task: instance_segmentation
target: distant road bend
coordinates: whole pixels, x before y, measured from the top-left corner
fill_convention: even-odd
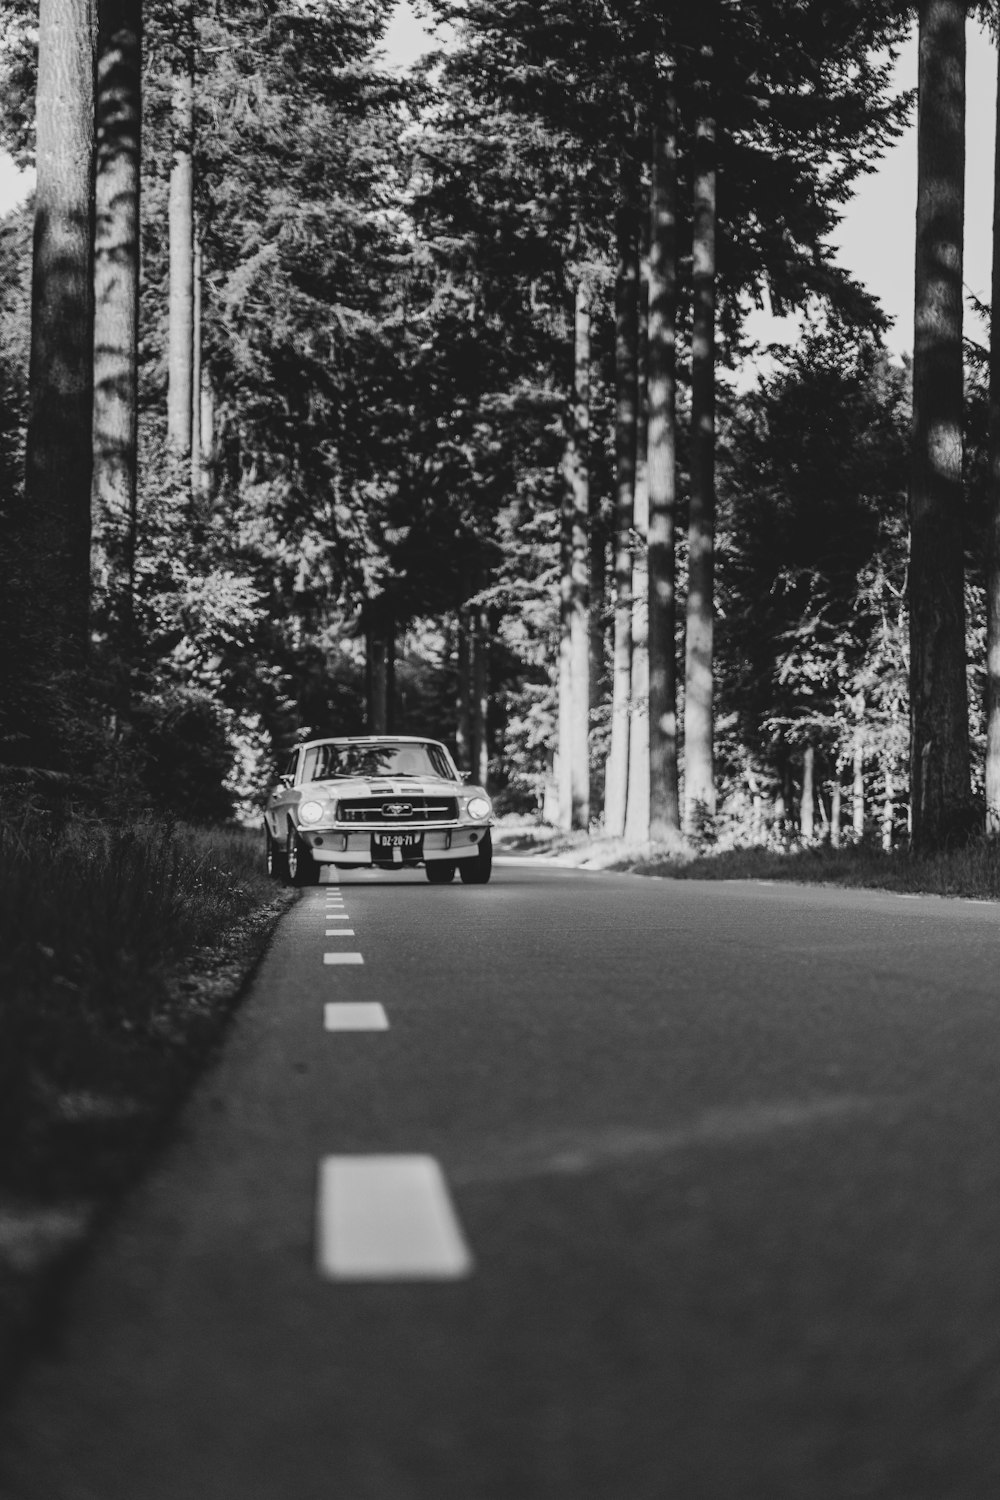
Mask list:
[[[429,886],[422,875],[361,873],[310,890],[283,921],[218,1065],[189,1106],[180,1136],[110,1230],[74,1292],[64,1336],[36,1362],[0,1431],[1,1500],[996,1500],[1000,1493],[1000,910],[989,904],[760,883],[701,883],[591,874],[499,859],[491,886]]]

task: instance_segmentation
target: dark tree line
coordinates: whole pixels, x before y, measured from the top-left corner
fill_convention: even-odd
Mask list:
[[[914,842],[931,848],[973,826],[976,789],[993,807],[998,713],[967,702],[967,661],[1000,630],[965,619],[966,597],[994,600],[996,563],[973,566],[962,518],[982,435],[963,438],[979,396],[963,397],[961,278],[964,3],[921,3],[920,158],[912,442],[905,442],[907,380],[880,351],[881,312],[834,260],[828,238],[853,183],[901,128],[908,104],[889,92],[891,55],[915,12],[897,4],[717,0],[699,9],[495,0],[433,6],[455,42],[410,80],[381,71],[385,6],[178,5],[102,0],[99,7],[42,0],[35,72],[31,7],[11,2],[4,39],[8,147],[37,161],[29,369],[24,371],[23,220],[9,221],[3,335],[3,542],[11,584],[4,621],[3,754],[7,763],[69,775],[132,763],[140,786],[188,811],[198,783],[205,815],[260,781],[268,754],[295,732],[402,728],[444,733],[513,805],[543,804],[561,823],[662,842],[706,836],[726,818],[836,838],[871,827],[874,802],[891,840],[909,799]],[[738,383],[749,306],[807,309],[815,330],[757,390]],[[857,444],[836,443],[836,421],[853,423]]]

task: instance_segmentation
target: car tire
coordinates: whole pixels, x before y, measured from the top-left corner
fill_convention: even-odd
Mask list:
[[[492,867],[492,844],[491,835],[488,830],[478,845],[476,859],[464,859],[459,862],[459,871],[462,882],[468,884],[484,884],[490,882]]]
[[[276,880],[283,880],[287,878],[287,864],[284,850],[280,846],[271,836],[265,825],[265,869],[269,877]]]
[[[427,863],[425,867],[427,880],[433,884],[448,884],[453,880],[456,869],[456,863],[447,861],[432,861]]]
[[[290,885],[302,887],[318,884],[319,869],[316,863],[294,828],[289,826],[285,857],[287,874]]]

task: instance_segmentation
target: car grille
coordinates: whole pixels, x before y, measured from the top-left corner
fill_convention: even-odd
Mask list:
[[[456,798],[415,795],[410,797],[398,796],[347,799],[337,802],[337,824],[364,825],[387,825],[405,827],[458,820],[458,803]]]

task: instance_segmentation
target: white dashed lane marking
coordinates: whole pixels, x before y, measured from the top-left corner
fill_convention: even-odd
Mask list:
[[[346,912],[326,912],[326,920],[341,920],[346,921],[350,919]]]
[[[383,1031],[389,1029],[389,1022],[383,1006],[376,1002],[326,1002],[324,1009],[324,1026],[327,1031]]]
[[[354,929],[350,928],[342,929],[328,929],[325,934],[326,937],[331,938],[343,937],[356,935]]]
[[[364,961],[361,953],[354,951],[346,952],[328,952],[324,954],[324,965],[342,965],[346,964],[361,965]]]
[[[416,1155],[330,1156],[320,1162],[317,1208],[317,1261],[320,1274],[337,1280],[373,1280],[454,1279],[470,1274],[473,1262],[453,1208],[441,1168],[434,1158]]]

